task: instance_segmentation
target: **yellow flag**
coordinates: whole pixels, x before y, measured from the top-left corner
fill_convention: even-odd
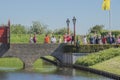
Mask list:
[[[110,10],[110,0],[104,0],[102,5],[102,9],[105,10]]]

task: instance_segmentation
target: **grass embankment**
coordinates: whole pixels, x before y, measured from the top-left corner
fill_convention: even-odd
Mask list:
[[[100,70],[105,71],[116,74],[120,75],[120,56],[118,56],[116,57],[111,59],[103,62],[101,63],[96,64],[92,66],[89,67],[94,68]]]
[[[10,39],[11,43],[29,43],[30,34],[11,34],[11,38]],[[44,41],[44,39],[45,35],[36,35],[37,39],[37,43],[43,43]]]
[[[11,38],[10,39],[11,43],[29,43],[30,34],[11,34]],[[40,34],[42,35],[37,34],[36,36],[37,40],[37,43],[44,43],[44,40],[45,34]],[[61,36],[62,39],[62,35],[55,35],[55,36],[58,40],[58,36]],[[33,36],[33,35],[32,34],[32,36]]]
[[[83,57],[78,59],[75,64],[86,66],[97,69],[102,70],[108,72],[110,72],[116,74],[120,74],[120,48],[112,48],[110,49],[105,50],[95,53],[87,55],[89,56],[85,56]]]
[[[78,59],[75,64],[83,65],[84,66],[91,66],[104,61],[112,58],[120,55],[120,48],[111,48],[106,50],[105,50],[95,53],[93,53]]]
[[[21,69],[23,68],[23,62],[18,58],[0,58],[0,68],[8,68]]]

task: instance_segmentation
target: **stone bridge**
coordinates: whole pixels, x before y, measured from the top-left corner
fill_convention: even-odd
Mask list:
[[[32,67],[32,66],[34,62],[35,61],[39,58],[43,56],[50,55],[51,55],[57,58],[58,59],[60,59],[62,57],[63,49],[64,44],[10,44],[10,48],[8,47],[6,46],[8,45],[2,44],[0,46],[0,56],[3,57],[15,57],[19,58],[24,62],[25,66],[24,65],[25,69],[31,67]]]

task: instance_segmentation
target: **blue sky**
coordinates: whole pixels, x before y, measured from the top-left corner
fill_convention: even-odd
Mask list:
[[[71,22],[70,23],[70,27],[71,31],[73,29],[73,25],[72,20],[73,16],[75,16],[77,20],[76,25],[76,33],[79,34],[86,34],[89,28],[93,26],[98,24],[101,25],[101,24],[106,26],[104,27],[107,29],[109,29],[108,19],[109,19],[108,11],[103,11],[101,8],[101,7],[103,0],[0,0],[0,24],[6,24],[8,20],[9,19],[10,19],[12,24],[21,24],[26,26],[30,26],[32,23],[32,21],[39,21],[44,24],[48,25],[49,30],[50,29],[54,29],[59,28],[66,27],[66,19],[69,18]],[[111,25],[112,29],[116,30],[120,29],[120,15],[119,17],[120,12],[119,7],[120,9],[120,0],[111,0]]]

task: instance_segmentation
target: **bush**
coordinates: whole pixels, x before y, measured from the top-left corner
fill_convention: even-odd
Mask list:
[[[84,56],[84,57],[78,59],[75,64],[86,66],[91,66],[103,61],[107,60],[116,56],[119,56],[120,54],[120,48],[111,48],[106,50],[105,50],[95,53],[89,54],[88,56]]]
[[[73,45],[65,45],[64,48],[64,52],[67,53],[75,53],[73,52],[78,53],[89,53],[96,52],[107,49],[112,48],[116,48],[120,47],[120,45],[112,45],[108,44],[104,45],[92,44],[94,45],[81,45],[78,47],[77,47]]]

